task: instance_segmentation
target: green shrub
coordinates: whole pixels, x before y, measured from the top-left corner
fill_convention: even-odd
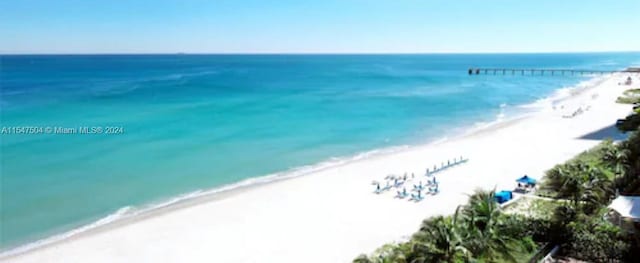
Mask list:
[[[625,91],[622,96],[618,97],[616,101],[618,103],[626,104],[630,104],[639,103],[640,101],[640,89],[631,89],[626,91]]]
[[[629,251],[629,246],[622,237],[619,228],[606,222],[595,222],[599,219],[594,220],[590,218],[586,221],[572,223],[570,227],[571,235],[569,242],[564,247],[564,254],[574,258],[580,259],[592,262],[606,262],[623,261],[626,257]]]

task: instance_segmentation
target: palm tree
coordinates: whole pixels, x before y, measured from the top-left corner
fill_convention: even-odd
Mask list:
[[[505,221],[502,215],[500,206],[495,199],[495,191],[476,191],[476,193],[470,197],[469,203],[463,209],[462,213],[467,226],[465,233],[463,245],[476,257],[480,257],[489,262],[506,261],[516,262],[513,252],[518,249],[516,245],[518,241],[512,237],[519,233],[508,233],[503,229],[514,229],[506,225],[513,221]]]
[[[557,198],[570,198],[573,191],[572,186],[576,187],[575,186],[576,182],[567,182],[568,178],[572,173],[572,170],[575,170],[575,167],[573,167],[568,164],[561,165],[557,165],[548,171],[547,170],[542,189],[555,193]],[[571,179],[577,179],[576,177]]]
[[[458,211],[451,217],[446,217],[440,216],[426,220],[422,224],[420,229],[414,236],[413,240],[415,241],[414,248],[426,254],[424,260],[429,259],[430,262],[455,262],[456,258],[467,255],[468,251],[462,244],[461,234],[460,236],[461,229],[458,220]]]
[[[367,255],[363,254],[362,254],[357,257],[357,258],[353,260],[353,263],[374,263]]]
[[[640,173],[637,172],[640,171],[640,128],[638,130],[632,133],[627,140],[620,143],[618,147],[625,149],[629,151],[628,156],[630,167],[630,171],[631,175],[636,175],[640,176]]]
[[[375,252],[373,257],[366,259],[370,261],[369,262],[362,260],[360,261],[363,263],[411,263],[407,259],[407,255],[411,252],[407,249],[410,248],[405,242],[400,244],[388,244],[382,247]]]
[[[468,204],[464,208],[462,213],[470,224],[471,224],[480,231],[485,231],[487,227],[493,224],[493,223],[500,214],[500,207],[495,198],[495,191],[487,191],[477,190],[476,193],[470,196]]]
[[[604,152],[603,156],[603,160],[607,166],[611,168],[615,174],[617,178],[625,177],[625,175],[630,171],[629,157],[632,151],[624,146],[628,146],[626,143],[618,145],[608,145]]]
[[[584,205],[584,209],[585,213],[590,214],[594,212],[600,206],[608,204],[614,194],[614,188],[612,182],[607,177],[601,169],[597,167],[589,166],[585,172],[585,181],[582,187],[584,188],[581,199]]]
[[[428,244],[422,242],[412,241],[410,243],[411,247],[411,251],[407,257],[407,260],[412,263],[421,263],[432,262],[432,261],[429,256],[431,249]]]
[[[571,163],[564,166],[564,168],[559,169],[558,172],[560,179],[561,185],[559,191],[561,197],[566,197],[570,199],[572,203],[573,207],[578,208],[581,200],[584,194],[585,188],[584,189],[585,178],[584,174],[587,170],[586,164],[582,163]]]
[[[573,207],[567,206],[559,206],[553,211],[552,218],[552,230],[550,234],[551,240],[552,242],[560,244],[564,243],[570,238],[571,234],[570,229],[569,231],[568,226],[571,222],[575,221],[578,215],[577,211]]]
[[[574,209],[579,210],[584,207],[588,213],[593,212],[593,208],[597,207],[602,204],[606,204],[613,195],[613,188],[611,182],[600,168],[588,164],[583,162],[574,162],[559,167],[554,173],[555,179],[560,185],[558,189],[558,196],[562,198],[569,198]]]

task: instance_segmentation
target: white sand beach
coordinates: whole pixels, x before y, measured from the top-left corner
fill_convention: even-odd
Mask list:
[[[627,75],[616,75],[573,96],[528,117],[499,124],[469,135],[435,144],[413,147],[396,153],[373,157],[299,177],[236,191],[214,199],[201,200],[197,203],[121,224],[107,226],[58,243],[2,259],[5,262],[300,262],[349,262],[362,253],[369,253],[383,244],[403,239],[415,232],[423,219],[434,215],[451,213],[477,188],[514,189],[516,178],[526,174],[539,179],[547,169],[595,145],[615,131],[615,119],[625,117],[631,110],[631,105],[615,104],[616,98],[626,89],[640,87],[636,76],[633,86],[619,86]],[[435,175],[440,183],[440,194],[429,196],[419,203],[394,198],[397,189],[378,195],[374,194],[373,180],[383,181],[387,174],[416,173],[416,178],[409,185],[427,181],[423,175],[426,168],[461,155],[470,160],[466,163]],[[570,119],[563,116],[575,111],[580,107],[584,109]]]

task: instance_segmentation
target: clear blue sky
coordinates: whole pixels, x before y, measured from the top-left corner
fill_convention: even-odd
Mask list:
[[[2,0],[0,4],[0,53],[172,53],[176,52],[197,53],[427,53],[450,52],[551,52],[574,51],[617,51],[640,50],[640,0],[469,0],[465,1],[439,0],[281,0],[274,1],[257,0]]]

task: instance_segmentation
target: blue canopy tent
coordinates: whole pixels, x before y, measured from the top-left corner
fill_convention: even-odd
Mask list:
[[[495,197],[496,201],[500,204],[504,203],[512,199],[513,197],[513,195],[511,191],[503,191],[505,190],[498,192],[495,193]]]
[[[516,182],[528,185],[536,185],[536,180],[533,178],[529,177],[526,175],[524,175],[524,176],[516,180]]]

